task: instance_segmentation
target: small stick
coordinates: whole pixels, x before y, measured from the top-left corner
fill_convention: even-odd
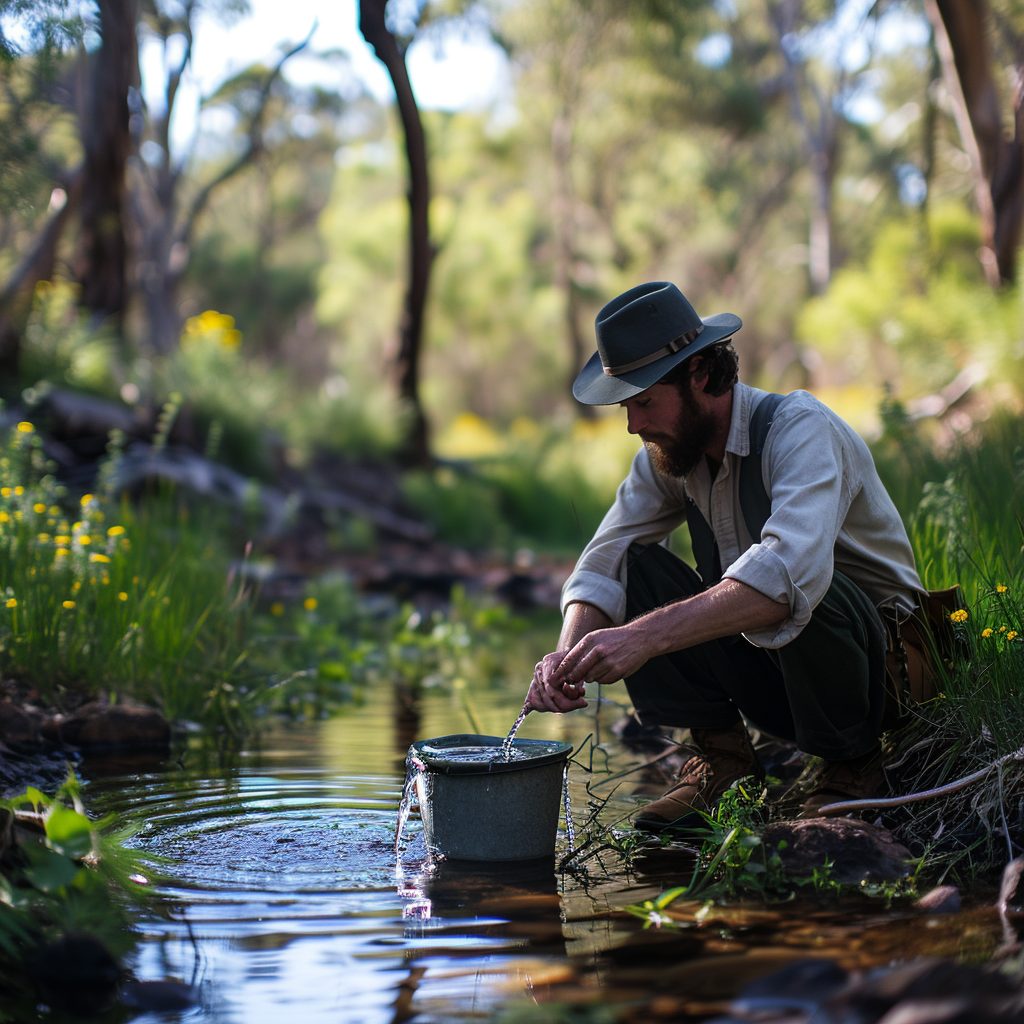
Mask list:
[[[905,795],[887,798],[872,798],[837,802],[824,805],[818,811],[823,815],[830,813],[852,811],[875,808],[884,809],[900,806],[910,803],[948,794],[965,788],[982,778],[995,767],[1000,767],[1011,760],[1024,760],[1024,746],[1015,752],[1002,756],[987,766],[963,778],[939,787]]]

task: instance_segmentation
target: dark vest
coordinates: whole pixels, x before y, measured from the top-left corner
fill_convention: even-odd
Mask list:
[[[750,453],[740,460],[739,477],[739,500],[747,530],[756,541],[761,535],[763,527],[771,513],[771,500],[764,487],[761,470],[762,452],[776,409],[785,396],[770,393],[755,409],[749,424]],[[688,495],[686,507],[687,522],[697,569],[707,589],[720,581],[722,570],[718,546],[711,527],[694,501]]]

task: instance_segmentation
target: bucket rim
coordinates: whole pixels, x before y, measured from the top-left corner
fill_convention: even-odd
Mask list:
[[[409,752],[425,765],[430,772],[455,775],[480,775],[531,769],[566,761],[574,749],[572,743],[550,740],[517,738],[513,743],[514,749],[521,752],[543,749],[543,753],[538,753],[524,759],[509,761],[454,761],[447,758],[440,751],[446,748],[455,748],[469,746],[490,746],[501,747],[505,738],[478,734],[454,734],[416,741],[412,744]]]

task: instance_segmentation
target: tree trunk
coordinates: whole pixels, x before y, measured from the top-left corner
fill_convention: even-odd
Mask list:
[[[555,119],[552,130],[552,155],[556,182],[554,202],[555,210],[554,224],[556,235],[556,248],[555,285],[562,294],[565,328],[569,343],[569,368],[568,389],[570,393],[574,381],[582,366],[584,349],[583,333],[580,324],[580,300],[573,273],[573,265],[575,257],[574,194],[571,169],[573,142],[572,118],[569,109],[563,108]],[[576,402],[578,414],[586,418],[595,417],[594,407]]]
[[[396,372],[399,398],[408,411],[411,421],[402,456],[409,464],[426,465],[430,463],[428,428],[419,395],[419,371],[426,302],[431,268],[436,251],[430,239],[429,222],[430,189],[425,135],[406,66],[404,51],[386,25],[385,14],[388,0],[361,0],[359,26],[362,35],[388,70],[395,90],[399,112],[402,120],[409,173],[409,229],[408,278],[400,325]]]
[[[19,380],[20,344],[25,322],[30,312],[36,285],[41,281],[50,279],[55,269],[58,245],[67,225],[77,214],[80,201],[82,174],[78,169],[66,183],[66,198],[63,206],[51,215],[31,248],[11,275],[0,293],[0,397],[9,397],[17,394],[20,388]]]
[[[1013,137],[1007,137],[994,78],[988,36],[988,6],[985,0],[925,0],[925,8],[934,34],[961,139],[975,166],[976,181],[975,194],[982,226],[982,249],[979,255],[989,281],[995,286],[1015,281],[1016,261],[1024,220],[1024,111],[1019,67],[1018,82],[1013,100]]]
[[[112,319],[119,333],[127,296],[126,279],[127,249],[124,219],[125,172],[130,146],[128,89],[139,81],[136,36],[136,0],[98,0],[102,44],[91,60],[89,95],[81,130],[85,158],[81,210],[81,234],[77,276],[82,288],[81,304],[99,319]]]

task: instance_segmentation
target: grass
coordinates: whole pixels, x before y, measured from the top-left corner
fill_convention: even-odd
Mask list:
[[[1024,418],[1004,413],[995,416],[939,454],[897,408],[888,409],[887,436],[876,451],[880,469],[905,518],[921,576],[929,589],[960,585],[964,607],[954,614],[959,656],[944,665],[939,697],[917,708],[911,724],[894,738],[888,770],[896,792],[923,792],[967,776],[1024,746],[1024,720],[1020,713],[1024,681]],[[917,853],[927,854],[931,868],[971,877],[1021,853],[1019,838],[1024,822],[1024,762],[1011,761],[965,790],[887,812],[883,820]]]
[[[37,691],[42,701],[61,709],[104,693],[113,700],[128,698],[155,704],[171,719],[192,719],[216,729],[243,732],[245,711],[232,685],[245,678],[246,630],[250,596],[244,586],[232,580],[229,564],[212,531],[196,523],[190,510],[167,493],[146,500],[136,509],[101,493],[73,499],[49,472],[34,425],[23,421],[10,431],[0,455],[0,468],[5,484],[0,490],[0,672]]]

